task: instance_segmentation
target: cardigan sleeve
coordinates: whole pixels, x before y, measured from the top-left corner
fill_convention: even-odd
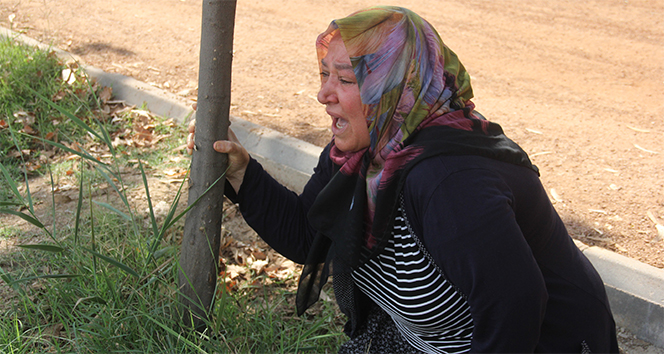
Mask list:
[[[509,189],[498,176],[486,169],[470,168],[448,173],[411,173],[404,192],[407,212],[413,214],[412,221],[414,231],[421,237],[426,248],[445,275],[465,296],[470,306],[474,326],[471,352],[532,352],[537,344],[548,297],[544,279],[517,222],[512,208],[513,198]]]
[[[258,162],[252,158],[248,164],[244,179],[237,194],[227,185],[225,194],[232,201],[239,204],[240,211],[248,225],[275,250],[287,258],[297,263],[304,263],[315,234],[307,218],[308,211],[319,192],[328,182],[333,168],[326,148],[321,155],[318,165],[314,169],[314,173],[303,190],[302,194],[298,195],[281,184],[268,174]]]

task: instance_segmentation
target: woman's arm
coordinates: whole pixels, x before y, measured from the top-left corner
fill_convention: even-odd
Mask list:
[[[329,158],[329,150],[325,148],[311,178],[300,196],[286,188],[268,174],[256,160],[251,159],[245,170],[242,183],[237,194],[230,190],[225,194],[234,202],[239,203],[240,210],[246,222],[275,250],[296,263],[304,263],[308,254],[315,232],[308,222],[307,215],[308,211],[319,192],[328,182],[333,171],[333,166]]]
[[[226,182],[225,195],[235,203],[239,203],[241,212],[246,222],[276,251],[295,262],[304,264],[315,233],[307,219],[307,213],[317,194],[329,181],[334,167],[329,158],[329,147],[323,151],[313,175],[299,196],[282,185],[269,175],[256,160],[252,159],[247,151],[238,140],[230,127],[228,133],[229,140],[215,141],[213,147],[216,152],[228,154],[229,168],[226,174]],[[191,155],[195,149],[195,119],[188,125],[187,151]]]

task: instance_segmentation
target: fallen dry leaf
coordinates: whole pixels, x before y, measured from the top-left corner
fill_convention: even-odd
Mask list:
[[[107,103],[112,97],[112,88],[108,86],[105,86],[101,91],[99,94],[99,98],[103,103]]]
[[[176,126],[178,126],[177,125],[176,121],[172,118],[170,118],[161,123],[162,125],[167,126],[172,128]]]
[[[36,163],[29,161],[25,164],[25,166],[27,171],[29,172],[33,172],[40,168],[41,168],[41,164]]]
[[[170,179],[177,179],[185,177],[188,173],[188,171],[186,170],[182,171],[176,170],[167,170],[169,171],[165,171],[165,176]]]
[[[257,275],[261,274],[266,266],[267,266],[268,262],[267,260],[255,260],[257,261],[253,261],[250,265],[250,268],[255,271],[256,276]]]
[[[254,250],[256,251],[252,251],[252,256],[257,260],[265,260],[267,259],[267,255],[263,252],[259,250]]]
[[[34,129],[33,129],[31,125],[24,125],[23,129],[19,131],[30,135],[36,135],[37,133],[38,132]]]
[[[110,115],[111,111],[111,107],[107,104],[102,104],[101,111],[102,112],[107,115]]]
[[[21,111],[14,112],[13,115],[16,119],[16,122],[19,122],[24,124],[25,125],[29,125],[34,124],[36,117],[35,119],[35,114],[32,112],[28,112],[20,110]]]
[[[77,152],[80,152],[81,150],[80,145],[76,142],[74,142],[68,145],[69,148]]]
[[[244,252],[244,250],[238,247],[236,247],[232,249],[234,262],[235,261],[238,265],[244,265],[246,262],[247,256]]]
[[[134,132],[133,136],[138,139],[143,141],[144,142],[148,142],[152,141],[153,136],[152,131],[149,130],[144,127],[139,125],[135,125],[134,128]]]
[[[53,102],[57,102],[61,100],[66,96],[66,92],[62,90],[61,90],[57,92],[51,97],[51,99]]]
[[[234,280],[240,276],[246,274],[246,270],[244,267],[237,265],[230,265],[226,264],[226,269],[224,272],[224,276],[230,280]]]
[[[69,68],[64,68],[61,74],[61,76],[63,81],[70,85],[71,85],[76,82],[76,76],[73,70]]]
[[[58,140],[57,133],[55,132],[50,132],[46,134],[45,138],[48,140],[49,140],[57,142]]]

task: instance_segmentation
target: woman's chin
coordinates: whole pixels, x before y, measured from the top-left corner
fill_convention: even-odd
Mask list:
[[[335,145],[337,149],[345,153],[354,151],[353,150],[353,147],[346,141],[343,140],[336,137],[335,138]]]
[[[345,153],[349,153],[361,151],[369,146],[369,144],[361,144],[361,143],[345,141],[344,139],[340,139],[336,137],[335,138],[335,143],[334,143],[337,149]]]

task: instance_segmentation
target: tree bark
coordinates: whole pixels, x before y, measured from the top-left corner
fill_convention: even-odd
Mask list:
[[[227,168],[227,156],[214,151],[212,146],[214,141],[227,139],[229,120],[234,27],[236,0],[203,0],[198,99],[196,117],[196,148],[192,156],[188,202],[190,206],[200,197],[202,198],[191,208],[186,217],[181,249],[179,279],[180,303],[184,321],[183,325],[190,328],[203,329],[208,322],[208,316],[215,296],[218,268],[223,200],[225,179],[218,180]]]

